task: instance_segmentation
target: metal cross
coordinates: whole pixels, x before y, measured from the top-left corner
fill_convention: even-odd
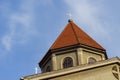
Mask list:
[[[69,13],[67,15],[70,20],[72,19],[72,15],[73,14]]]
[[[38,72],[38,68],[37,67],[33,68],[35,69],[35,74],[39,73]]]

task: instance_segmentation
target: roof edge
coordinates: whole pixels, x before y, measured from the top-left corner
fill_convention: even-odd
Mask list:
[[[71,68],[61,69],[61,70],[56,70],[51,72],[46,72],[46,73],[33,74],[33,75],[26,76],[22,78],[26,78],[26,79],[34,78],[34,77],[39,77],[39,75],[44,75],[41,79],[44,79],[49,77],[59,76],[59,75],[69,74],[69,73],[77,72],[77,71],[82,71],[82,70],[90,69],[95,67],[101,67],[101,66],[111,65],[111,64],[114,64],[116,63],[120,65],[120,58],[119,57],[114,57],[109,59],[111,59],[103,60],[103,61],[100,61],[93,64],[89,64],[89,65],[80,65],[80,66],[70,67]],[[56,73],[56,72],[59,72],[59,74]],[[63,70],[67,70],[63,72]],[[55,75],[53,75],[55,73]],[[64,73],[64,72],[66,72]],[[47,75],[45,76],[45,75]],[[99,65],[98,64],[99,64]],[[61,72],[61,73],[60,72]],[[49,75],[49,76],[48,76]]]

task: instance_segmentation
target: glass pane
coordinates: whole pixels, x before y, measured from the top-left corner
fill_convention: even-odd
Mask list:
[[[89,62],[87,63],[91,64],[96,62],[96,59],[95,59],[91,57],[90,59],[89,57]]]
[[[71,66],[73,66],[73,62],[72,58],[68,57],[67,56],[64,60],[63,64],[63,68],[73,67]]]
[[[50,72],[51,71],[51,67],[49,65],[46,69],[46,72]]]

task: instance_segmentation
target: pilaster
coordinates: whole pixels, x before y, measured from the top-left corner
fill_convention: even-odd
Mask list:
[[[82,63],[82,55],[83,53],[82,48],[79,48],[77,51],[77,56],[78,54],[77,58],[78,56],[78,65],[81,65]]]
[[[57,66],[56,59],[56,55],[54,54],[52,54],[52,66],[53,70],[57,70]]]

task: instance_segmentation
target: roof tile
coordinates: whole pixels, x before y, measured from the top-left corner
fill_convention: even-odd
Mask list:
[[[70,21],[62,32],[53,44],[50,48],[51,50],[64,47],[73,45],[77,44],[81,44],[89,46],[100,49],[105,50],[105,49],[94,40],[87,34],[81,29],[72,21]]]

